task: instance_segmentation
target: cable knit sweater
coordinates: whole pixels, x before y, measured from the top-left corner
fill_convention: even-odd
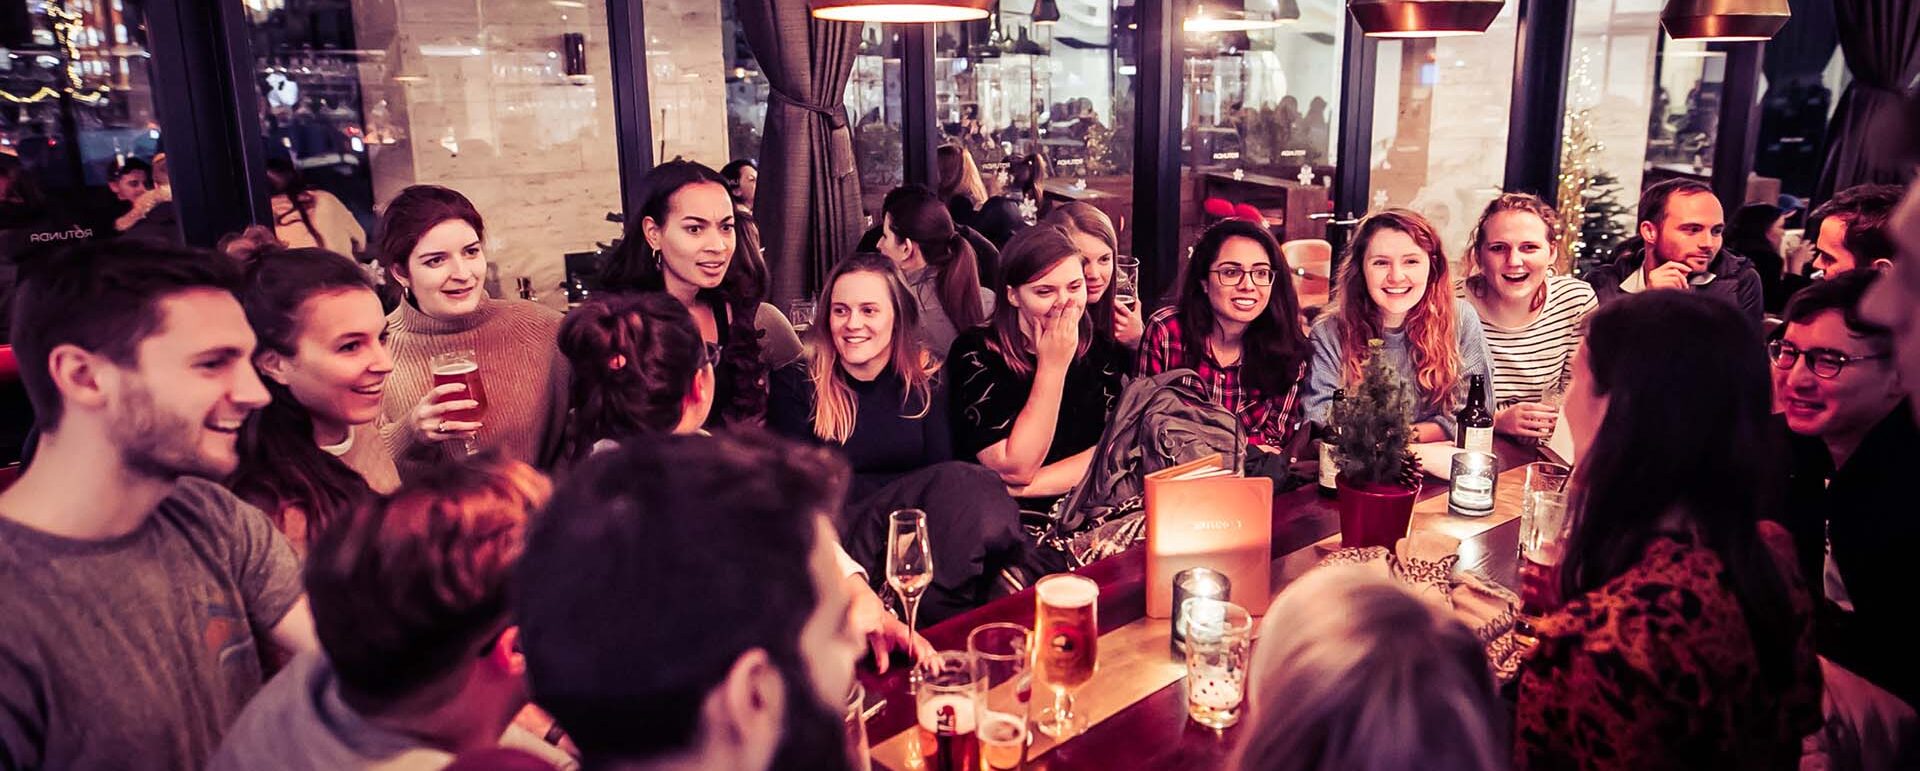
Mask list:
[[[531,301],[487,299],[470,315],[452,320],[432,317],[404,302],[389,318],[390,346],[395,368],[387,380],[381,431],[404,481],[412,479],[436,462],[457,457],[463,445],[455,440],[436,444],[422,440],[411,428],[411,414],[417,402],[433,387],[429,361],[434,355],[467,347],[475,351],[488,403],[477,438],[478,447],[546,469],[557,454],[564,427],[570,371],[556,344],[561,313]]]

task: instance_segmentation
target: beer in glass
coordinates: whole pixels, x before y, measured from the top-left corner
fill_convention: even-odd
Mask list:
[[[1050,689],[1054,697],[1054,704],[1043,709],[1035,723],[1039,731],[1053,737],[1064,738],[1074,735],[1084,720],[1073,712],[1073,691],[1090,680],[1096,670],[1098,635],[1096,612],[1099,587],[1092,580],[1073,574],[1056,574],[1042,579],[1035,584],[1037,609],[1035,626],[1034,667],[1036,683]]]
[[[470,400],[478,403],[474,407],[444,413],[441,417],[442,421],[477,422],[482,421],[487,405],[486,393],[474,352],[469,349],[460,349],[435,355],[430,360],[430,370],[433,389],[455,382],[465,386],[465,390],[436,397],[435,403]],[[471,435],[464,439],[466,454],[472,455],[478,452]]]
[[[1527,492],[1523,507],[1520,534],[1520,550],[1522,559],[1521,608],[1516,620],[1516,633],[1524,641],[1534,641],[1533,627],[1540,617],[1553,609],[1550,599],[1557,591],[1559,577],[1558,568],[1564,549],[1564,543],[1570,524],[1567,513],[1567,495],[1561,492],[1543,490]]]
[[[1019,624],[1000,622],[978,626],[968,636],[968,652],[972,657],[981,696],[978,709],[979,737],[986,771],[1004,771],[1021,768],[1028,736],[1026,722],[1031,691],[1031,663],[1032,633]]]
[[[978,683],[970,654],[945,650],[917,664],[921,681],[916,695],[919,749],[925,768],[931,771],[978,771],[981,762],[976,713],[978,698]]]

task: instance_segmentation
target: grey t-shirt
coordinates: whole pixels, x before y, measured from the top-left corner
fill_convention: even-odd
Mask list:
[[[57,537],[0,517],[0,769],[200,769],[226,728],[263,681],[260,640],[295,605],[302,593],[297,561],[286,541],[261,512],[210,481],[184,478],[138,528],[126,535],[98,542]]]
[[[267,684],[241,714],[206,767],[206,771],[252,771],[269,768],[284,771],[439,771],[455,759],[451,753],[367,721],[341,698],[338,676],[325,657],[316,652],[300,655]],[[500,745],[526,751],[564,771],[578,768],[576,760],[517,726],[508,726]]]

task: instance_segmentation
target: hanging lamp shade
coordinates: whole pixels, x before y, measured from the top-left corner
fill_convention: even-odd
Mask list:
[[[1783,27],[1791,16],[1788,0],[1667,0],[1661,14],[1661,23],[1672,39],[1706,42],[1719,41],[1762,41],[1770,39]]]
[[[992,0],[809,0],[811,15],[817,18],[838,21],[896,23],[927,23],[969,21],[987,18]]]
[[[1348,0],[1349,12],[1367,36],[1389,38],[1431,38],[1483,34],[1504,6],[1504,0]]]
[[[1049,25],[1059,23],[1061,16],[1056,0],[1037,0],[1033,6],[1032,17],[1033,23],[1039,25]]]

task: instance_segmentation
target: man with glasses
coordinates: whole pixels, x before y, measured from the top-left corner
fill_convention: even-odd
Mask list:
[[[1920,470],[1920,433],[1891,359],[1891,331],[1859,317],[1860,301],[1881,272],[1852,271],[1801,290],[1786,307],[1784,334],[1767,347],[1789,437],[1790,475],[1786,517],[1796,539],[1802,571],[1819,602],[1817,634],[1821,654],[1915,704],[1920,695],[1920,670],[1900,635],[1911,607],[1909,565],[1920,550],[1920,518],[1912,517],[1912,480]]]

